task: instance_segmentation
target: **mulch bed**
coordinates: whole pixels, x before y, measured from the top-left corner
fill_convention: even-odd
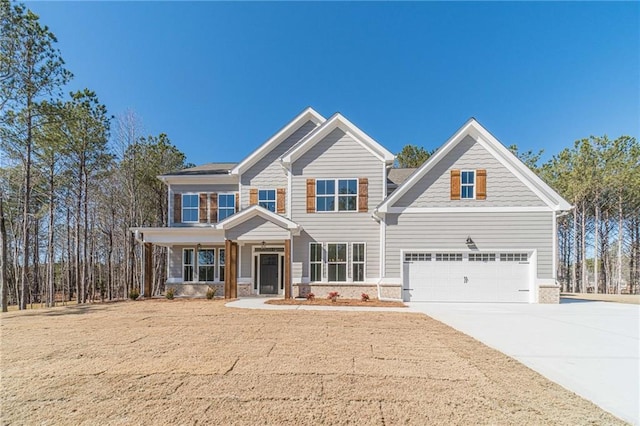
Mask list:
[[[334,302],[328,299],[322,298],[316,298],[315,300],[297,299],[275,299],[266,301],[265,304],[282,305],[298,305],[321,306],[359,307],[385,307],[389,308],[406,307],[404,303],[397,301],[383,301],[376,299],[371,299],[365,302],[358,299],[338,299]]]

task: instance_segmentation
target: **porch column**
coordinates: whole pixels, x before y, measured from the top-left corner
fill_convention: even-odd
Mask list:
[[[237,261],[237,256],[238,244],[230,240],[225,240],[226,263],[224,296],[226,299],[237,298],[237,272],[238,268]]]
[[[286,239],[284,243],[285,244],[284,249],[284,299],[291,299],[291,286],[292,282],[291,277],[291,239]]]
[[[152,266],[153,252],[153,247],[151,243],[144,243],[144,274],[143,297],[150,298],[152,294],[152,282],[153,270]]]

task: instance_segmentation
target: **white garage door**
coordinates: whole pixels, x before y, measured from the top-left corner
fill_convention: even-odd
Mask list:
[[[403,300],[409,301],[464,302],[529,302],[529,297],[532,265],[529,252],[485,252],[463,253],[433,252],[405,252],[403,268]]]

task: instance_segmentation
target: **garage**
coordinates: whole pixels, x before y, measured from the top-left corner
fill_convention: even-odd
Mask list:
[[[490,302],[529,303],[532,282],[533,260],[532,251],[500,251],[463,253],[462,252],[426,251],[422,252],[408,251],[403,253],[403,301],[452,302]]]

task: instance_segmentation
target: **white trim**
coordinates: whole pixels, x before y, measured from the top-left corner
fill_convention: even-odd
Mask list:
[[[323,272],[324,268],[324,247],[323,243],[314,241],[310,241],[308,244],[308,256],[307,260],[308,266],[308,279],[309,283],[313,283],[324,282],[324,276]],[[320,273],[320,281],[312,281],[310,277],[311,277],[311,245],[320,245],[321,251],[321,257],[320,262],[314,261],[314,265],[319,263],[321,268]]]
[[[226,252],[226,248],[224,247],[218,247],[217,251],[218,251],[215,264],[216,264],[215,277],[217,277],[218,281],[219,282],[223,282],[225,281],[220,278],[220,270],[221,266],[225,266],[225,277],[227,272],[226,265],[226,258],[227,260]],[[221,265],[220,262],[220,255],[223,250],[225,253],[225,265]],[[238,254],[240,255],[240,250],[238,250]]]
[[[476,170],[460,170],[460,200],[476,200],[477,175]],[[467,187],[471,185],[468,184],[463,184],[462,174],[464,173],[472,173],[473,175],[473,183],[472,185],[473,193],[471,198],[463,197],[462,195],[462,191],[463,185]]]
[[[225,219],[224,221],[220,222],[216,225],[216,229],[221,230],[231,229],[238,224],[242,223],[256,216],[260,216],[269,221],[281,227],[290,231],[292,235],[299,235],[302,228],[301,226],[285,217],[270,211],[257,205],[254,205]]]
[[[504,207],[392,207],[388,208],[386,213],[394,214],[407,213],[487,213],[510,212],[550,212],[553,210],[548,207],[536,206],[526,207],[528,206],[508,206]]]
[[[374,154],[378,158],[386,163],[393,163],[395,156],[361,130],[339,113],[336,113],[308,135],[281,156],[281,161],[286,165],[290,165],[298,159],[314,145],[323,139],[332,131],[338,127],[342,130],[357,142]]]
[[[181,266],[181,277],[183,282],[187,282],[191,283],[193,282],[197,282],[196,259],[196,247],[185,247],[182,249]],[[193,253],[192,258],[192,262],[190,265],[186,265],[184,262],[185,257],[184,256],[186,250],[191,250]],[[192,266],[192,279],[189,281],[185,280],[185,276],[184,272],[185,270],[185,266]]]
[[[323,214],[330,213],[359,213],[359,186],[360,178],[346,177],[344,178],[318,178],[314,179],[314,184],[316,188],[315,193],[315,198],[316,202],[315,209],[315,213]],[[335,210],[329,210],[317,211],[317,200],[319,196],[317,190],[317,181],[331,181],[334,180],[335,189],[334,198],[334,202]],[[340,180],[348,180],[346,181],[355,180],[356,182],[356,194],[339,194],[338,181]],[[339,198],[340,196],[344,197],[348,196],[355,197],[355,210],[339,210]],[[327,198],[327,195],[320,195],[320,197]]]
[[[264,143],[260,147],[254,151],[231,170],[229,174],[238,175],[245,171],[256,163],[269,152],[297,130],[308,121],[314,122],[317,126],[326,121],[326,119],[312,108],[308,107]]]
[[[453,147],[462,141],[467,135],[472,137],[501,163],[506,167],[530,189],[551,209],[557,211],[563,211],[571,208],[570,204],[559,195],[518,159],[481,125],[472,117],[459,129],[417,170],[374,210],[374,212],[386,213],[390,207],[451,151]]]
[[[379,221],[380,235],[380,248],[379,252],[380,252],[379,256],[380,260],[379,269],[379,277],[382,279],[386,274],[386,222],[384,218]]]
[[[196,245],[195,255],[196,253],[195,260],[195,265],[194,278],[198,278],[194,282],[211,283],[219,282],[219,280],[216,281],[216,270],[217,260],[216,255],[218,248],[214,246],[202,246],[202,243],[200,249]],[[214,262],[212,265],[208,264],[201,266],[213,267],[213,280],[211,281],[201,280],[201,277],[199,275],[199,270],[200,266],[199,259],[199,252],[203,250],[213,250],[213,254]]]
[[[184,192],[186,193],[181,193],[181,212],[180,210],[181,218],[181,223],[190,223],[188,224],[196,223],[200,223],[200,193],[188,192]],[[196,212],[197,210],[197,219],[194,221],[185,221],[184,218],[184,208],[185,210],[184,197],[187,196],[194,196],[195,194],[197,201]],[[193,207],[186,207],[189,209],[193,209]]]
[[[174,184],[205,184],[238,184],[238,179],[235,175],[231,176],[227,174],[202,174],[200,175],[172,175],[158,176],[156,177],[167,185]]]
[[[286,202],[287,206],[285,214],[287,218],[291,220],[292,200],[292,173],[288,170],[285,169],[287,174],[287,191],[285,195],[286,199]]]
[[[558,268],[557,261],[558,242],[557,235],[557,219],[556,214],[554,211],[552,214],[552,243],[553,241],[552,248],[552,278],[557,281],[557,266]]]
[[[352,282],[349,278],[349,249],[349,242],[327,242],[323,244],[326,248],[326,257],[327,258],[323,259],[326,266],[326,277],[324,282],[329,284],[332,283],[343,284]],[[345,245],[345,262],[329,262],[329,255],[328,250],[330,244],[337,245]],[[329,263],[337,265],[345,264],[345,281],[329,281]]]
[[[257,295],[261,295],[260,288],[261,290],[260,275],[260,256],[264,254],[269,255],[278,255],[277,268],[277,291],[275,295],[283,294],[284,290],[281,286],[281,282],[284,278],[283,260],[284,258],[284,250],[280,252],[256,252],[256,248],[262,248],[262,245],[258,244],[252,244],[252,254],[251,258],[252,270],[251,282],[252,288],[255,291]],[[284,244],[275,243],[273,244],[266,244],[264,248],[280,248],[284,249]],[[274,295],[274,293],[265,293],[268,295]],[[256,271],[256,257],[257,259],[257,265],[258,267]]]
[[[258,207],[261,203],[260,195],[260,191],[273,191],[274,196],[273,201],[269,200],[263,200],[262,202],[267,203],[273,202],[274,204],[274,208],[273,213],[277,213],[277,188],[262,188],[258,187],[257,190],[258,196],[257,203]],[[267,210],[271,211],[272,210],[266,209]]]
[[[351,272],[350,277],[350,281],[355,284],[364,283],[368,283],[368,278],[367,274],[368,270],[367,265],[367,242],[352,242],[348,244],[350,248],[348,255],[348,271]],[[355,264],[363,264],[363,277],[362,281],[355,281],[353,274],[353,268],[354,264],[353,255],[353,245],[360,244],[364,246],[364,250],[363,254],[364,260],[362,261],[355,262]]]

